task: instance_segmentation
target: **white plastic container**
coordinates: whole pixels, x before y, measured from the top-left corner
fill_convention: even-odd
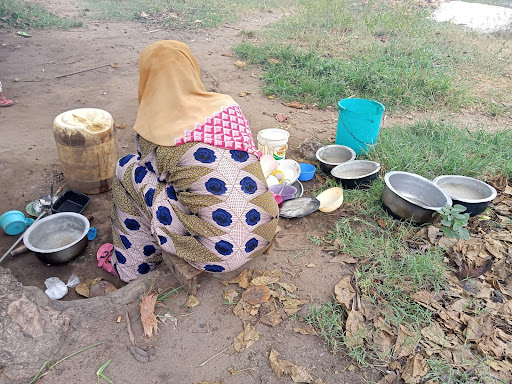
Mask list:
[[[290,134],[289,132],[283,129],[275,128],[268,128],[260,131],[257,136],[258,146],[258,150],[262,152],[263,155],[267,154],[273,156],[277,161],[285,159],[285,155],[288,148],[288,141]]]
[[[64,175],[70,188],[86,194],[95,194],[108,191],[111,187],[116,165],[118,159],[116,133],[114,126],[114,121],[110,113],[100,109],[83,108],[67,111],[57,116],[54,121],[53,131]]]

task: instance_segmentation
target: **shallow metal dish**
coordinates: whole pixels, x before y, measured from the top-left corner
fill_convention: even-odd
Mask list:
[[[452,205],[452,200],[442,189],[429,180],[419,175],[411,173],[399,171],[392,171],[387,173],[384,178],[386,185],[382,193],[382,201],[385,209],[395,217],[412,220],[418,223],[433,222],[438,218],[432,215],[446,205]]]
[[[348,189],[355,188],[368,188],[372,181],[376,179],[381,168],[380,164],[376,162],[367,160],[354,160],[338,165],[331,170],[331,175],[335,177],[343,186],[343,187]]]
[[[355,151],[349,147],[341,145],[334,144],[319,148],[316,153],[316,157],[320,164],[321,168],[324,172],[329,173],[336,166],[346,162],[351,161],[355,159],[356,155]]]
[[[303,217],[310,214],[314,212],[318,209],[320,205],[320,201],[313,197],[301,197],[299,198],[290,200],[283,202],[280,206],[280,211],[279,216],[285,218],[294,218]]]
[[[475,216],[483,213],[490,203],[497,195],[497,191],[491,186],[477,179],[469,177],[457,175],[443,175],[434,179],[432,182],[438,186],[452,198],[454,204],[460,204],[466,207],[466,212],[470,213],[470,216]]]
[[[76,213],[65,212],[52,215],[42,219],[35,223],[24,233],[23,238],[24,243],[27,248],[35,253],[37,257],[45,263],[54,264],[67,262],[75,259],[81,254],[88,244],[87,234],[89,230],[90,226],[88,219],[84,216]]]
[[[302,197],[304,190],[304,188],[301,182],[297,180],[296,182],[292,184],[297,190],[296,195],[295,193],[294,198],[297,198]]]

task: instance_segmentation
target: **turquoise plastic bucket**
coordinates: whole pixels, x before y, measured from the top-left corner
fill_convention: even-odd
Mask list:
[[[362,152],[367,152],[376,144],[383,113],[385,108],[381,103],[372,100],[353,98],[340,100],[338,104],[339,112],[336,139],[336,144],[344,145],[350,147],[358,154]]]

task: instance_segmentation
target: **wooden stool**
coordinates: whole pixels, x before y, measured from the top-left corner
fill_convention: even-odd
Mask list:
[[[204,272],[193,267],[188,263],[182,259],[174,255],[163,252],[162,255],[164,261],[170,269],[180,284],[184,286],[188,291],[189,294],[194,296],[197,294],[197,290],[199,286],[198,281],[198,276]]]

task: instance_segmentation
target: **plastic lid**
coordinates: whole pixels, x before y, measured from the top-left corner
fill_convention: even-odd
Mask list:
[[[259,137],[265,140],[273,141],[277,141],[286,140],[289,138],[290,134],[289,132],[283,129],[275,128],[268,128],[270,129],[265,129],[261,131],[258,133],[258,137]]]

